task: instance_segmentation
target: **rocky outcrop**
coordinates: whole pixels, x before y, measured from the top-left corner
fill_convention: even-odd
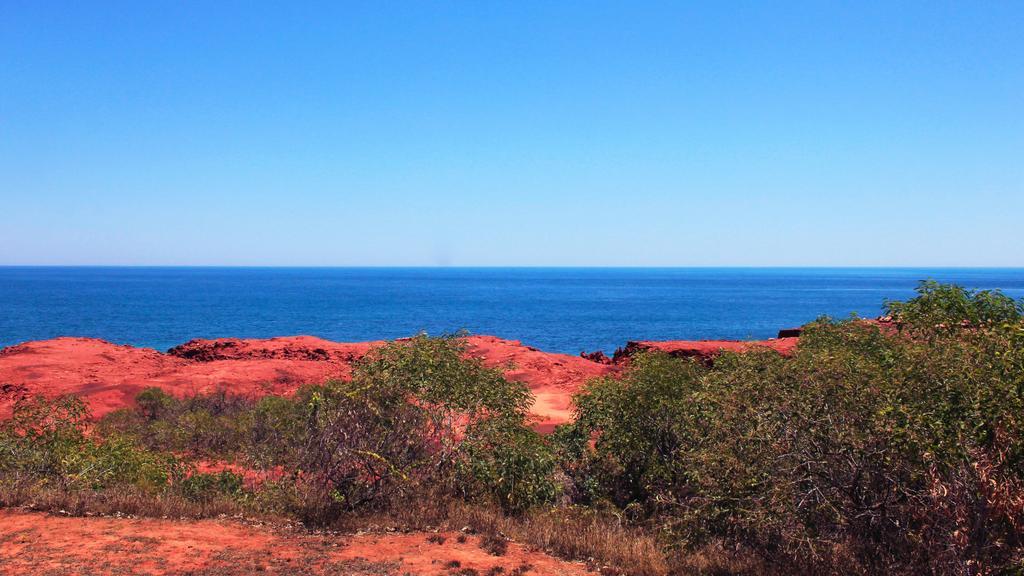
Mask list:
[[[244,396],[289,395],[304,384],[351,378],[353,365],[383,341],[341,343],[305,335],[265,339],[196,339],[163,353],[153,349],[119,345],[93,338],[59,338],[25,343],[0,350],[0,418],[9,413],[17,397],[32,394],[48,395],[75,394],[85,399],[95,417],[133,404],[137,392],[154,385],[180,397],[222,389]],[[516,341],[487,336],[466,337],[466,353],[488,366],[501,369],[508,378],[528,384],[536,400],[532,409],[537,429],[548,430],[572,418],[572,396],[590,379],[618,374],[637,352],[655,350],[682,357],[696,357],[708,364],[723,351],[742,352],[763,346],[787,355],[793,353],[799,338],[789,337],[757,341],[633,341],[609,359],[602,351],[578,356],[542,351]]]
[[[791,355],[795,350],[800,338],[793,337],[753,341],[711,340],[684,341],[629,341],[625,347],[616,351],[613,360],[616,364],[628,363],[629,359],[638,353],[652,351],[662,352],[677,357],[693,357],[706,364],[711,364],[717,356],[724,352],[747,352],[757,348],[767,348],[784,355]]]
[[[777,338],[792,338],[801,336],[803,330],[802,327],[797,327],[795,328],[787,328],[779,330]]]
[[[365,355],[372,347],[383,345],[383,341],[351,343],[341,343],[310,336],[297,336],[265,339],[243,339],[233,338],[211,339],[195,339],[167,351],[169,355],[199,362],[209,362],[221,360],[242,360],[265,359],[351,363]]]
[[[384,341],[340,343],[309,336],[297,336],[266,339],[233,339],[193,340],[163,353],[153,349],[119,345],[93,338],[65,338],[28,342],[0,350],[0,417],[7,415],[18,397],[30,394],[54,396],[71,393],[84,399],[95,417],[133,404],[135,396],[146,387],[157,386],[179,397],[222,389],[250,397],[291,394],[303,384],[350,378],[353,364]],[[548,429],[571,418],[570,396],[588,379],[610,373],[614,367],[569,355],[544,352],[519,342],[487,336],[466,337],[467,353],[482,360],[485,365],[502,369],[508,378],[528,384],[536,399],[533,411],[539,429]]]
[[[608,357],[604,352],[599,350],[599,351],[590,352],[580,351],[580,357],[588,360],[602,364],[612,364],[613,362],[612,358]]]

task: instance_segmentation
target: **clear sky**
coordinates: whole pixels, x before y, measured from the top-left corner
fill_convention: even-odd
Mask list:
[[[283,7],[248,2],[57,2],[4,0],[0,5],[0,264],[399,265],[1024,265],[1024,4],[1020,2],[525,2],[335,2]]]

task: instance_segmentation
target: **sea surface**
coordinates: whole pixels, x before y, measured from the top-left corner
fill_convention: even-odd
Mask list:
[[[741,339],[773,337],[780,328],[797,326],[823,315],[841,318],[854,314],[871,318],[881,313],[884,300],[910,298],[919,280],[932,279],[985,289],[998,288],[1017,298],[1024,298],[1024,269],[770,268],[242,268],[179,267],[0,267],[0,346],[65,335],[98,337],[117,343],[166,349],[196,337],[263,337],[309,334],[340,341],[357,341],[403,337],[422,331],[435,335],[460,330],[518,340],[544,350],[575,354],[583,350],[611,352],[633,339]]]

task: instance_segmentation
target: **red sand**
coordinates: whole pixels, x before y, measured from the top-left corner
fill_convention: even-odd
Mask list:
[[[589,573],[582,564],[563,561],[512,542],[503,556],[494,556],[481,549],[478,536],[468,536],[460,543],[456,533],[361,534],[352,536],[296,532],[215,520],[181,522],[169,520],[98,517],[67,517],[0,509],[0,575],[65,574],[205,574],[225,576],[255,574],[340,574],[378,576],[383,574],[454,575],[461,569],[471,569],[482,575],[500,565],[506,574],[519,566],[530,565],[529,576],[582,576]]]
[[[350,377],[353,363],[382,342],[339,343],[309,336],[295,336],[266,339],[234,339],[194,340],[163,353],[152,349],[118,345],[97,339],[68,337],[29,342],[0,350],[0,417],[9,412],[16,394],[74,394],[86,400],[95,417],[129,405],[140,390],[155,385],[179,396],[225,389],[234,393],[257,397],[271,394],[288,395],[304,384]],[[510,379],[527,383],[537,399],[532,411],[537,429],[547,431],[571,419],[571,397],[585,382],[593,378],[618,373],[629,356],[642,350],[658,350],[679,356],[695,356],[708,361],[723,350],[745,351],[754,346],[766,346],[786,355],[792,353],[799,339],[795,337],[746,342],[734,341],[634,341],[616,355],[616,364],[576,356],[545,352],[514,341],[488,336],[471,336],[466,339],[469,355],[479,358],[489,367],[500,367]]]
[[[513,366],[504,372],[509,379],[527,383],[536,399],[531,411],[535,418],[535,428],[542,432],[550,432],[555,426],[572,420],[571,397],[589,379],[607,375],[618,371],[616,367],[600,363],[577,356],[545,352],[523,345],[518,341],[503,340],[492,336],[474,336],[467,339],[469,354],[482,359],[485,364],[491,367]]]

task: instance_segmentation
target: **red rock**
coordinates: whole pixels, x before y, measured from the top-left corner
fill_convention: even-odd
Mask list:
[[[580,351],[580,357],[589,360],[602,364],[613,364],[612,359],[607,356],[603,351],[596,351],[588,353],[584,351]]]
[[[174,348],[166,354],[152,349],[117,345],[93,338],[66,338],[29,342],[0,350],[0,416],[7,415],[18,395],[39,394],[50,396],[73,394],[85,399],[95,417],[133,404],[135,396],[146,387],[157,386],[177,396],[211,392],[220,389],[253,397],[291,394],[301,385],[351,377],[352,364],[382,342],[341,343],[308,336],[297,336],[267,339],[234,339],[194,340]],[[548,429],[571,418],[570,397],[587,379],[611,372],[615,368],[569,355],[546,353],[519,343],[488,336],[471,336],[466,339],[469,353],[491,367],[501,367],[510,379],[522,381],[531,387],[537,399],[533,410],[540,428]]]
[[[168,350],[168,355],[201,362],[209,362],[221,360],[242,360],[265,359],[331,362],[348,365],[362,357],[373,347],[385,344],[381,341],[350,343],[341,343],[310,336],[296,336],[265,339],[248,339],[226,338],[209,340],[205,339],[196,339]]]
[[[222,390],[253,397],[291,394],[301,385],[351,377],[352,364],[383,342],[340,343],[309,336],[296,336],[266,339],[237,339],[193,340],[163,353],[152,349],[117,345],[93,338],[59,338],[25,343],[0,350],[0,417],[8,414],[17,396],[28,394],[58,395],[75,393],[86,401],[95,417],[133,404],[135,396],[146,387],[156,386],[178,396]],[[677,356],[695,356],[708,363],[722,351],[746,351],[762,345],[787,355],[794,351],[799,338],[783,338],[760,341],[636,341],[617,351],[611,364],[603,354],[580,356],[545,352],[515,341],[488,336],[467,336],[467,354],[481,359],[487,367],[500,367],[508,378],[528,384],[536,399],[532,411],[537,429],[545,431],[572,419],[571,397],[590,379],[619,373],[630,356],[642,350],[658,350]]]
[[[225,350],[222,340],[190,342],[188,350],[202,361],[150,349],[116,345],[102,340],[87,338],[60,338],[26,343],[0,351],[0,382],[23,386],[29,393],[49,395],[74,394],[86,399],[95,417],[130,404],[138,392],[149,386],[158,386],[178,396],[209,392],[222,388],[241,395],[289,394],[303,384],[350,376],[352,362],[378,343],[339,344],[308,337],[270,339],[266,341],[241,341],[234,356],[216,352]],[[295,352],[305,347],[315,350],[334,344],[327,359],[313,359],[319,354]]]
[[[787,328],[779,330],[776,338],[787,338],[798,337],[801,335],[803,328],[801,327],[797,327],[795,328]]]
[[[712,363],[714,358],[723,352],[746,352],[758,347],[765,347],[776,351],[786,356],[790,355],[794,352],[799,341],[798,337],[791,337],[752,341],[714,340],[680,341],[629,341],[624,349],[617,350],[613,360],[618,364],[627,362],[630,357],[638,353],[646,351],[660,351],[676,357],[694,357],[708,364]]]

